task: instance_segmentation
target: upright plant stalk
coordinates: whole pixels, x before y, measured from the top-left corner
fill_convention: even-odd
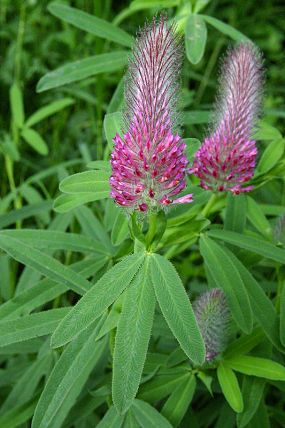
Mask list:
[[[25,28],[26,6],[25,2],[23,2],[20,7],[20,12],[16,44],[14,64],[14,80],[17,84],[20,80],[21,70],[21,57],[23,41]],[[5,156],[5,165],[9,182],[10,188],[12,192],[16,192],[16,186],[14,176],[14,162],[9,156]],[[11,126],[13,141],[16,146],[19,144],[20,135],[19,132],[19,128],[16,123],[12,120]],[[15,209],[21,209],[22,205],[21,199],[19,195],[15,195],[14,202]],[[22,222],[18,221],[17,224],[17,228],[20,228]]]
[[[186,292],[178,275],[171,263],[166,258],[154,253],[164,233],[166,226],[165,208],[170,205],[191,202],[193,196],[190,194],[174,199],[186,186],[186,178],[188,161],[184,153],[186,146],[175,131],[176,115],[175,111],[181,60],[180,42],[174,32],[173,26],[167,24],[163,16],[144,27],[139,34],[134,47],[125,84],[126,107],[124,115],[126,130],[122,139],[117,133],[114,139],[114,148],[111,158],[112,174],[110,178],[111,196],[116,204],[124,208],[130,214],[130,229],[134,244],[134,255],[143,255],[143,261],[125,293],[122,311],[117,328],[113,360],[113,378],[112,391],[114,404],[120,413],[126,412],[131,405],[138,390],[146,356],[154,317],[156,300],[170,328],[188,357],[194,364],[201,365],[205,358],[205,346],[193,311]],[[147,219],[148,229],[144,232],[143,223],[136,222],[137,212],[142,218]]]

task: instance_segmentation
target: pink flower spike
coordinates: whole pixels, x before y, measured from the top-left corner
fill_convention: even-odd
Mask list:
[[[137,210],[143,212],[161,209],[173,203],[189,203],[192,199],[188,196],[173,201],[173,197],[182,191],[186,186],[185,178],[187,171],[188,161],[184,153],[185,145],[182,141],[181,137],[174,132],[176,114],[175,110],[178,88],[178,80],[182,58],[181,47],[173,28],[166,23],[164,18],[160,17],[158,21],[154,19],[152,23],[141,31],[136,41],[130,61],[125,86],[126,110],[124,116],[124,120],[127,130],[122,139],[118,134],[114,138],[114,148],[111,158],[112,174],[110,178],[111,196],[117,204],[125,207],[130,211]]]
[[[201,181],[201,186],[207,190],[224,191],[230,191],[235,194],[250,191],[253,186],[242,187],[243,183],[248,181],[253,177],[257,153],[256,143],[251,137],[260,109],[262,82],[262,61],[260,51],[251,43],[242,43],[230,51],[223,65],[220,83],[220,90],[216,107],[216,118],[214,128],[210,136],[206,138],[194,157],[194,161],[191,170]]]

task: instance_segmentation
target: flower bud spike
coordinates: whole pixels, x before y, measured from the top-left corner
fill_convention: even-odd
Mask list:
[[[227,340],[230,317],[229,309],[223,291],[217,288],[215,288],[202,294],[193,302],[193,309],[203,338],[205,343],[206,351],[206,361],[209,362],[215,359],[223,350]]]

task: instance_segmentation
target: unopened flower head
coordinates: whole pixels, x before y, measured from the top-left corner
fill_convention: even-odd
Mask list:
[[[216,116],[212,133],[204,141],[194,158],[192,172],[201,179],[201,186],[206,189],[221,191],[230,191],[235,194],[251,190],[253,186],[241,186],[253,177],[257,152],[256,143],[252,138],[252,134],[260,108],[263,76],[261,55],[257,48],[252,43],[242,43],[230,51],[223,64],[220,82],[220,90],[216,107]]]
[[[174,203],[183,203],[192,201],[192,194],[176,199],[172,199],[186,187],[185,179],[188,161],[184,153],[186,146],[182,141],[179,135],[174,133],[175,119],[176,114],[175,109],[177,94],[179,87],[178,81],[182,58],[180,44],[172,26],[168,25],[162,16],[158,21],[154,19],[151,25],[145,27],[137,38],[130,63],[125,86],[126,109],[124,119],[127,130],[122,139],[117,133],[114,139],[115,146],[111,157],[112,175],[110,179],[111,195],[117,204],[133,210],[148,211]]]
[[[227,340],[230,318],[229,311],[225,296],[222,290],[216,288],[204,293],[196,299],[193,305],[193,309],[203,338],[205,343],[206,353],[206,361],[209,362],[215,359],[224,349]]]

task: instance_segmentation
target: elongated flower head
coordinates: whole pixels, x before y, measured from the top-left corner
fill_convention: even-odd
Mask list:
[[[223,64],[220,82],[220,90],[216,107],[216,116],[212,133],[204,141],[194,158],[192,172],[201,179],[201,186],[206,189],[221,191],[230,191],[235,194],[251,190],[253,186],[241,186],[253,177],[257,153],[256,143],[252,138],[252,134],[260,108],[262,83],[262,59],[257,47],[250,43],[242,43],[230,51]]]
[[[224,293],[218,287],[204,293],[196,299],[193,305],[193,309],[206,347],[206,361],[208,362],[215,359],[223,350],[227,340],[230,318],[229,311]]]
[[[185,179],[187,163],[187,159],[184,153],[185,145],[178,134],[174,134],[175,119],[176,115],[175,110],[181,61],[181,47],[172,27],[167,24],[162,16],[158,21],[154,19],[151,25],[145,27],[140,33],[136,41],[130,61],[125,86],[125,92],[126,108],[124,120],[127,131],[122,139],[117,133],[114,139],[114,149],[111,157],[112,175],[110,179],[111,195],[117,204],[133,210],[148,211],[174,203],[191,202],[192,194],[174,200],[172,199],[186,187]]]

